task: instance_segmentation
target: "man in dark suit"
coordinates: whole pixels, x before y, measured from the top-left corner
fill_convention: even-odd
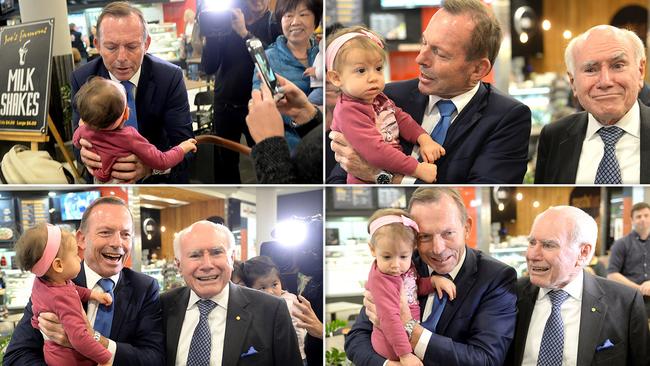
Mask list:
[[[561,184],[645,184],[650,183],[650,109],[638,101],[643,85],[646,60],[643,43],[634,32],[606,25],[594,27],[571,41],[564,52],[567,71],[574,94],[585,111],[568,116],[546,126],[542,130],[539,141],[535,174],[535,183],[546,184],[552,183]]]
[[[106,6],[98,18],[95,45],[101,56],[75,71],[71,78],[73,98],[81,86],[92,76],[100,76],[122,82],[127,90],[131,89],[130,107],[137,121],[128,120],[147,140],[162,151],[166,151],[193,136],[187,93],[181,69],[172,64],[145,53],[149,46],[151,39],[147,32],[144,19],[140,10],[125,2],[115,2]],[[183,162],[170,170],[156,171],[145,165],[134,155],[118,159],[117,163],[113,165],[112,178],[131,183],[147,178],[144,183],[189,183],[188,170],[189,162],[194,154],[186,154]],[[82,140],[81,160],[90,170],[101,167],[100,156],[88,150],[89,143]],[[77,128],[79,121],[79,115],[73,102],[73,129]]]
[[[588,214],[577,208],[569,206],[555,206],[538,215],[532,226],[526,258],[530,277],[518,280],[517,325],[514,341],[509,353],[506,365],[576,365],[580,366],[597,365],[650,365],[650,339],[647,320],[641,293],[616,282],[594,276],[582,270],[593,257],[597,236],[597,224]]]
[[[107,348],[113,355],[112,363],[118,365],[161,365],[164,361],[162,323],[158,283],[152,278],[124,267],[124,262],[130,253],[133,230],[133,223],[130,211],[121,199],[114,197],[102,197],[91,204],[84,213],[76,236],[78,245],[84,259],[82,269],[74,281],[77,285],[91,288],[101,288],[98,281],[109,278],[114,284],[113,292],[112,319],[107,321],[111,324],[109,338],[95,330],[95,339]],[[25,308],[23,317],[17,325],[3,360],[3,365],[45,365],[43,354],[43,337],[40,331],[31,326],[32,313],[30,301]],[[66,334],[55,315],[46,313],[39,316],[39,323],[44,333],[50,340],[63,345],[69,345]],[[92,301],[85,305],[90,324],[99,329],[95,321],[100,311],[96,302]]]
[[[432,329],[427,329],[413,320],[406,304],[402,304],[402,320],[416,355],[427,365],[502,365],[514,334],[516,313],[515,270],[477,250],[467,247],[465,241],[469,237],[472,221],[468,216],[461,197],[457,191],[447,188],[421,188],[414,191],[409,204],[409,212],[420,228],[417,245],[419,256],[414,259],[419,275],[428,277],[433,273],[451,276],[458,290],[456,299],[440,304],[434,300],[434,294],[419,298],[422,311],[422,324]],[[366,300],[366,308],[362,309],[345,341],[345,351],[355,365],[383,365],[386,360],[373,351],[371,342],[372,324],[368,317],[379,327],[374,312],[374,304]],[[387,365],[398,365],[399,362],[389,361]],[[436,321],[434,314],[440,314]]]
[[[205,365],[302,365],[296,334],[285,301],[262,292],[235,285],[230,282],[232,271],[232,256],[235,244],[233,234],[225,226],[206,221],[199,221],[179,233],[174,239],[174,252],[178,266],[187,286],[170,291],[162,295],[163,327],[166,338],[167,365],[190,363]]]
[[[386,85],[385,94],[421,124],[427,132],[432,134],[441,117],[436,103],[441,100],[451,100],[455,108],[443,144],[447,154],[435,162],[438,168],[437,183],[522,183],[527,166],[528,147],[531,125],[531,113],[527,106],[501,93],[490,85],[481,81],[491,70],[500,47],[501,31],[499,23],[480,1],[445,1],[442,8],[434,14],[422,36],[422,46],[416,60],[420,69],[420,78]],[[330,146],[336,154],[336,160],[342,165],[333,170],[327,183],[345,183],[345,170],[364,181],[382,183],[414,183],[414,178],[407,177],[403,182],[401,176],[394,176],[389,172],[382,172],[361,159],[340,133],[334,132],[329,134],[333,141]],[[413,147],[403,145],[405,152],[419,158],[417,151],[412,152]]]

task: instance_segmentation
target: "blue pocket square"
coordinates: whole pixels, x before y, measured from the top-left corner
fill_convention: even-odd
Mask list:
[[[611,339],[606,339],[602,345],[596,347],[596,352],[598,352],[614,347],[614,344],[609,340]]]
[[[256,349],[252,346],[247,350],[249,351],[246,352],[241,354],[241,358],[247,357],[258,353]]]

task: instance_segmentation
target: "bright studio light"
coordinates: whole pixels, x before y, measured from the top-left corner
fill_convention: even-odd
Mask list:
[[[205,0],[204,5],[204,10],[209,11],[225,11],[231,9],[233,2],[232,0]]]
[[[565,30],[563,33],[563,38],[568,40],[572,38],[572,32],[568,30]]]
[[[304,242],[307,237],[307,224],[302,221],[291,219],[290,220],[282,221],[276,224],[274,231],[274,236],[277,241],[284,245],[289,246],[296,246]]]

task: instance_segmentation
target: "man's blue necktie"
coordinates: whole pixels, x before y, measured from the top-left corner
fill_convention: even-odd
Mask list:
[[[208,315],[217,305],[216,303],[210,300],[201,299],[196,303],[200,313],[199,321],[195,329],[192,337],[188,354],[187,366],[210,366],[211,341],[211,334],[208,322]]]
[[[94,329],[100,333],[106,338],[110,338],[111,328],[114,310],[115,300],[113,289],[114,285],[113,280],[104,278],[98,281],[98,283],[103,290],[111,295],[113,302],[108,306],[101,304],[100,303],[98,307],[94,325]]]
[[[125,89],[127,94],[127,104],[130,110],[129,113],[129,118],[124,125],[133,127],[137,130],[138,129],[137,116],[136,110],[135,97],[133,91],[134,85],[129,81],[121,81],[121,82]]]
[[[564,344],[564,335],[563,322],[560,311],[561,306],[568,297],[568,293],[562,290],[555,290],[548,293],[552,306],[551,313],[548,318],[543,332],[539,354],[537,362],[537,366],[562,366]]]
[[[621,184],[622,180],[620,168],[615,153],[615,146],[618,141],[623,135],[625,131],[615,125],[610,127],[601,127],[597,132],[600,136],[604,144],[604,154],[597,171],[594,184]]]
[[[454,103],[450,100],[444,100],[440,99],[436,104],[440,113],[441,117],[439,121],[431,133],[431,138],[439,144],[443,145],[452,119],[452,115],[456,110]]]
[[[449,296],[444,292],[441,300],[435,292],[432,297],[433,297],[433,304],[431,313],[427,319],[423,322],[421,324],[423,327],[434,333],[436,332],[436,328]]]

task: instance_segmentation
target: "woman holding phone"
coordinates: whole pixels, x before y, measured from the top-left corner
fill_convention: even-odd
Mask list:
[[[322,16],[322,0],[278,0],[274,14],[276,20],[280,21],[283,34],[277,37],[274,43],[267,48],[266,52],[270,65],[274,72],[289,80],[307,95],[311,90],[309,76],[305,74],[306,69],[312,66],[318,52],[318,43],[314,37],[314,32],[320,23]],[[291,118],[285,115],[283,119],[285,126],[285,136],[292,151],[301,139],[291,123]],[[260,80],[256,72],[253,78],[253,89],[260,89]]]

